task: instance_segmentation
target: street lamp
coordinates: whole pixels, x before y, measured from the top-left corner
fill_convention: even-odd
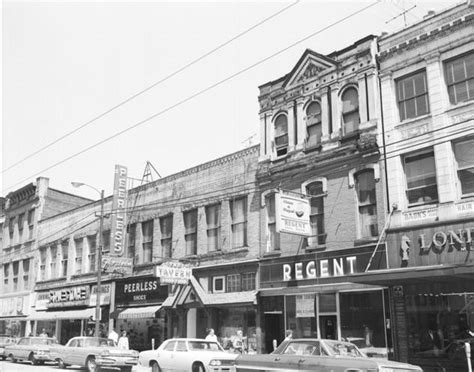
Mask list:
[[[102,251],[102,241],[104,213],[104,190],[99,191],[98,189],[90,185],[84,183],[78,182],[71,182],[72,186],[77,188],[82,186],[86,186],[94,190],[100,194],[100,204],[99,227],[99,239],[97,257],[96,263],[97,275],[97,285],[96,304],[95,327],[95,333],[96,337],[100,337],[100,313],[101,309],[100,302],[101,296],[101,291]]]

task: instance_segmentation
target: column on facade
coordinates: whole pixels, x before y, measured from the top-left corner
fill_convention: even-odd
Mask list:
[[[153,221],[153,250],[152,248],[153,253],[153,257],[157,257],[159,259],[163,259],[164,255],[163,248],[161,244],[161,236],[162,238],[161,230],[160,219],[159,217],[155,217]]]
[[[224,199],[221,204],[221,213],[220,217],[221,235],[220,239],[221,243],[221,251],[229,251],[232,247],[232,231],[231,226],[232,222],[231,213],[230,207],[231,199]]]
[[[295,148],[295,125],[296,127],[295,118],[295,111],[294,102],[292,101],[287,103],[286,107],[287,111],[288,135],[288,152],[292,152]]]
[[[90,248],[89,241],[88,237],[89,236],[91,236],[92,235],[88,235],[88,236],[86,236],[83,241],[83,255],[85,258],[86,259],[83,258],[85,268],[84,272],[90,272]],[[98,249],[99,248],[96,239],[96,249]],[[96,253],[97,255],[97,250]]]
[[[135,253],[137,257],[138,258],[137,263],[143,263],[144,256],[143,251],[143,232],[142,227],[143,221],[141,221],[136,223],[136,240]]]
[[[321,89],[321,110],[322,132],[322,141],[323,143],[327,142],[330,138],[329,125],[329,112],[330,108],[329,107],[328,93],[328,89],[329,88],[325,87]]]
[[[332,132],[330,136],[332,138],[339,138],[341,135],[341,125],[340,104],[340,100],[339,93],[340,89],[339,85],[331,85],[331,98],[332,120]]]
[[[368,116],[369,120],[379,119],[379,90],[378,79],[375,70],[367,71],[367,80],[368,112]]]
[[[71,234],[67,240],[67,253],[68,251],[66,274],[68,281],[73,272],[73,266],[71,257],[75,257],[72,253],[74,247],[73,246],[73,237]],[[61,245],[61,262],[63,258],[62,242]],[[61,263],[61,270],[62,268],[62,261]]]
[[[45,277],[42,279],[52,279],[53,277],[51,271],[51,265],[52,259],[51,254],[52,254],[51,250],[51,246],[50,246],[43,248],[46,254],[45,271]]]
[[[197,208],[197,254],[202,254],[208,252],[207,226],[206,211],[206,206],[201,207]]]
[[[365,73],[357,74],[358,96],[359,112],[360,124],[364,123],[368,121],[367,102],[367,98],[366,94],[368,87],[366,83],[366,77]]]
[[[270,126],[271,113],[267,111],[260,113],[260,152],[259,161],[265,160],[270,158],[271,151],[272,151],[271,147],[271,143]]]
[[[444,93],[445,87],[442,70],[442,64],[440,60],[440,53],[437,52],[425,57],[426,65],[426,76],[428,89],[430,113],[434,116],[445,112],[447,108],[447,94]],[[432,122],[436,125],[437,119]],[[441,125],[445,124],[440,120]]]
[[[307,136],[306,123],[306,114],[304,111],[304,102],[305,102],[304,98],[300,98],[296,100],[296,107],[297,127],[296,129],[297,133],[296,150],[300,150],[304,148],[305,141]]]
[[[434,149],[436,169],[436,174],[438,190],[438,196],[440,204],[451,202],[457,199],[457,182],[454,182],[457,178],[454,155],[450,141],[442,142],[434,145]]]

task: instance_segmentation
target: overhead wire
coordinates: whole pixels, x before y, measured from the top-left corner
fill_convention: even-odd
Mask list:
[[[164,114],[169,111],[186,103],[223,84],[228,81],[233,79],[275,57],[296,46],[309,39],[353,17],[374,6],[380,2],[380,0],[376,0],[376,1],[355,11],[304,37],[294,42],[272,54],[236,72],[231,74],[224,78],[200,90],[154,114],[151,115],[146,118],[95,143],[53,164],[30,176],[25,178],[20,181],[5,188],[4,190],[8,190],[22,183],[31,178],[43,173],[76,157],[117,137],[134,129]]]
[[[64,134],[52,141],[9,166],[1,172],[4,173],[45,150],[75,133],[100,119],[124,105],[168,80],[209,56],[236,40],[265,23],[288,10],[292,7],[298,4],[301,0],[296,0],[288,5],[234,36],[226,41],[218,45],[207,52],[179,68],[158,81],[150,85],[115,105],[109,109],[94,117],[88,121],[76,127],[72,130]]]

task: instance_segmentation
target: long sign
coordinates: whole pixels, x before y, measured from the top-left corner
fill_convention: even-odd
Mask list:
[[[312,236],[310,221],[310,205],[308,199],[300,195],[294,195],[281,191],[275,194],[276,230],[281,233],[286,233],[307,236]]]
[[[126,167],[119,165],[115,165],[115,173],[113,195],[111,221],[111,237],[112,247],[109,255],[123,257],[125,249],[126,225],[127,190],[127,174],[128,172]]]
[[[159,277],[161,283],[166,284],[180,284],[184,285],[188,284],[189,280],[191,279],[192,271],[191,267],[187,267],[180,263],[162,263],[164,264],[155,267],[155,276]]]
[[[85,306],[89,305],[90,297],[90,286],[78,286],[74,287],[59,289],[49,290],[49,301],[47,305],[48,308],[59,307],[81,306]]]
[[[139,303],[151,304],[162,303],[168,296],[168,285],[160,285],[160,280],[157,278],[149,277],[147,278],[130,278],[126,280],[116,282],[115,297],[117,306],[121,306]]]

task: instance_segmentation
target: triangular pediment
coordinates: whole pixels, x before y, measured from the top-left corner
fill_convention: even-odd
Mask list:
[[[299,84],[307,80],[310,80],[327,70],[331,70],[337,66],[337,61],[313,51],[309,49],[307,49],[297,63],[288,76],[284,84],[286,88]]]

